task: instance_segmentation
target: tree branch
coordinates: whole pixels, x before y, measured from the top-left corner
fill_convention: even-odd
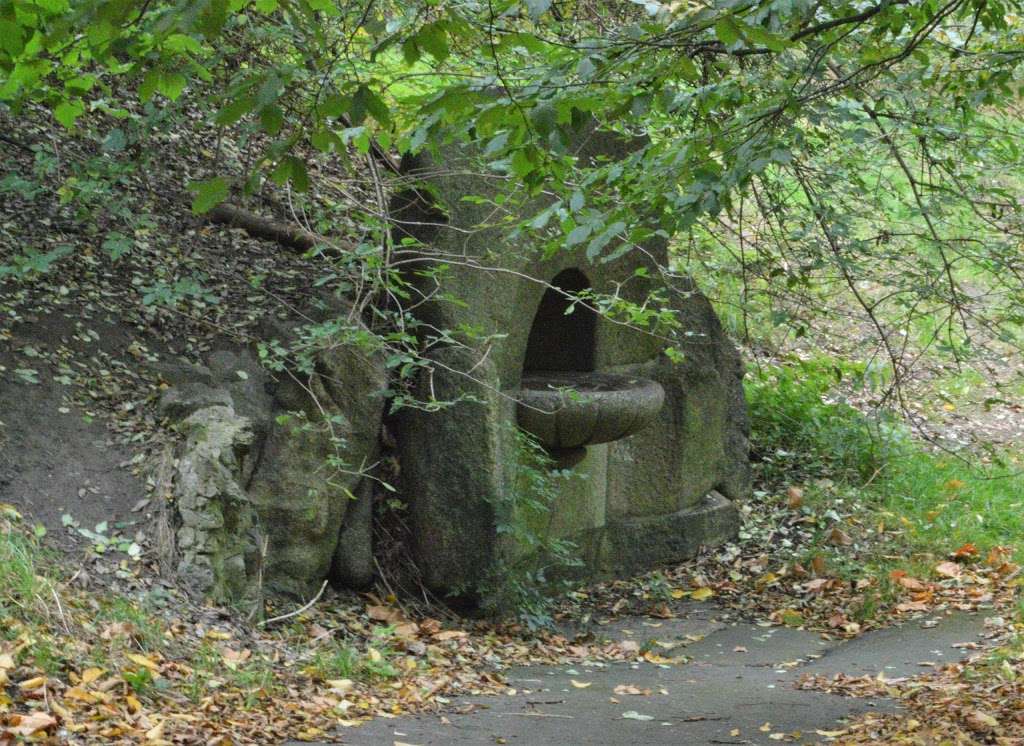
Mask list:
[[[279,221],[256,214],[231,204],[222,203],[205,215],[212,222],[242,229],[254,237],[270,240],[288,248],[302,252],[308,251],[317,246],[339,246],[337,241],[312,233],[297,225]],[[344,244],[339,248],[352,249],[350,245]]]

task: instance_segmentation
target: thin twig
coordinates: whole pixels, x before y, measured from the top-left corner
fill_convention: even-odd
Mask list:
[[[289,613],[282,615],[260,622],[259,626],[264,627],[269,625],[298,615],[309,609],[317,602],[324,592],[328,584],[328,580],[324,580],[317,594],[308,602],[301,607]]]
[[[58,611],[62,621],[65,630],[68,635],[72,634],[58,594],[57,595],[56,589],[51,586],[50,589],[57,605]]]

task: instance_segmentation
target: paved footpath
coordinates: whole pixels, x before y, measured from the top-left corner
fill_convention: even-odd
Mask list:
[[[826,741],[814,731],[836,729],[844,719],[868,711],[893,711],[897,706],[892,700],[851,698],[794,688],[794,683],[806,674],[883,674],[889,678],[921,673],[927,666],[960,659],[967,652],[955,643],[977,641],[983,629],[983,616],[966,614],[920,619],[902,626],[871,632],[849,642],[825,641],[817,634],[786,628],[717,621],[723,612],[710,604],[682,606],[680,617],[652,627],[653,620],[628,620],[602,629],[610,638],[691,642],[664,654],[677,655],[683,650],[693,661],[678,666],[644,663],[582,664],[551,667],[517,667],[506,672],[513,695],[453,699],[444,712],[378,720],[338,733],[340,742],[357,746],[517,745],[522,746],[681,746],[691,744],[777,744],[770,734],[802,732],[804,744]],[[616,694],[615,687],[623,685],[651,691],[649,695]]]

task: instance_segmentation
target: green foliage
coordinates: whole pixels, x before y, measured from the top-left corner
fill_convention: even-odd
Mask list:
[[[374,631],[375,643],[363,653],[349,644],[336,641],[317,649],[310,662],[304,669],[308,674],[322,680],[349,679],[375,681],[393,679],[400,674],[391,661],[396,653],[388,647],[388,628],[379,628]]]
[[[750,412],[752,436],[752,458],[758,462],[770,484],[785,479],[796,480],[826,476],[861,484],[877,476],[891,457],[906,447],[906,437],[895,421],[881,413],[872,419],[837,398],[834,389],[844,378],[851,378],[854,386],[860,375],[856,368],[823,358],[816,360],[795,362],[790,365],[751,371],[747,379],[746,390]]]
[[[0,531],[0,613],[6,618],[35,619],[48,617],[46,599],[51,593],[52,584],[41,569],[40,562],[44,553],[37,538],[18,531]]]
[[[0,104],[16,112],[45,105],[61,125],[98,141],[105,156],[122,154],[161,127],[196,126],[187,104],[207,114],[201,123],[238,142],[260,144],[248,173],[229,173],[221,158],[212,155],[190,182],[195,213],[205,213],[236,191],[252,194],[268,181],[299,193],[315,187],[314,153],[346,158],[395,150],[406,154],[463,138],[482,144],[481,170],[508,181],[498,221],[517,243],[550,254],[575,245],[593,262],[610,261],[655,237],[690,236],[678,259],[691,270],[714,263],[713,272],[741,278],[745,301],[773,307],[765,317],[801,330],[845,288],[881,336],[892,337],[895,320],[921,334],[921,342],[962,356],[972,316],[1019,345],[1024,293],[1017,264],[1024,218],[1013,196],[1021,169],[1019,98],[1024,27],[1019,0],[955,0],[949,3],[759,2],[566,4],[516,0],[479,4],[440,0],[370,4],[329,1],[103,2],[0,1]],[[620,161],[592,163],[575,158],[570,146],[594,121],[608,131],[644,136]],[[386,221],[365,217],[371,239],[358,252],[376,290],[404,299],[391,268]],[[116,173],[69,177],[61,192],[88,211],[110,201],[92,182],[116,183]],[[657,300],[604,311],[635,325],[669,325]],[[980,311],[971,305],[973,281],[982,277],[1001,286]],[[894,374],[906,364],[898,344],[885,346]],[[747,244],[723,237],[723,226],[758,236]],[[783,294],[802,303],[801,313],[778,301]],[[128,244],[117,240],[106,251],[120,257]],[[138,95],[138,105],[119,101],[128,90]],[[7,186],[31,191],[28,179]],[[725,240],[725,254],[709,247]]]
[[[582,564],[576,543],[553,534],[550,521],[552,508],[566,481],[582,478],[570,471],[555,469],[550,456],[530,435],[512,427],[507,433],[514,447],[512,483],[514,488],[494,505],[501,555],[476,589],[481,598],[484,611],[500,616],[513,616],[533,630],[551,624],[552,591],[569,589],[567,574]]]
[[[26,249],[24,253],[11,256],[8,264],[0,264],[0,278],[11,276],[21,279],[30,279],[39,275],[46,274],[58,260],[72,252],[71,246],[63,245],[44,253],[31,248]]]

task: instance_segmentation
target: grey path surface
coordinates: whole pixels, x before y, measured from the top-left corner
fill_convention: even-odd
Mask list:
[[[623,744],[679,746],[689,744],[775,744],[770,734],[801,732],[804,744],[825,741],[814,731],[836,729],[843,719],[868,711],[892,710],[896,705],[888,700],[856,699],[797,689],[793,686],[804,674],[884,674],[890,678],[920,673],[929,665],[960,659],[965,652],[953,644],[977,640],[983,629],[983,616],[963,614],[922,619],[899,627],[869,633],[851,642],[824,641],[817,634],[784,628],[720,622],[714,606],[684,607],[684,616],[652,627],[653,619],[604,627],[612,638],[685,643],[663,655],[677,655],[684,650],[693,661],[680,665],[658,665],[647,662],[514,668],[506,673],[515,695],[454,699],[446,712],[372,722],[340,734],[341,742],[362,746],[465,744],[475,746],[498,744],[616,746]],[[615,693],[618,685],[631,685],[650,694],[634,695]],[[572,683],[590,683],[582,689]]]

